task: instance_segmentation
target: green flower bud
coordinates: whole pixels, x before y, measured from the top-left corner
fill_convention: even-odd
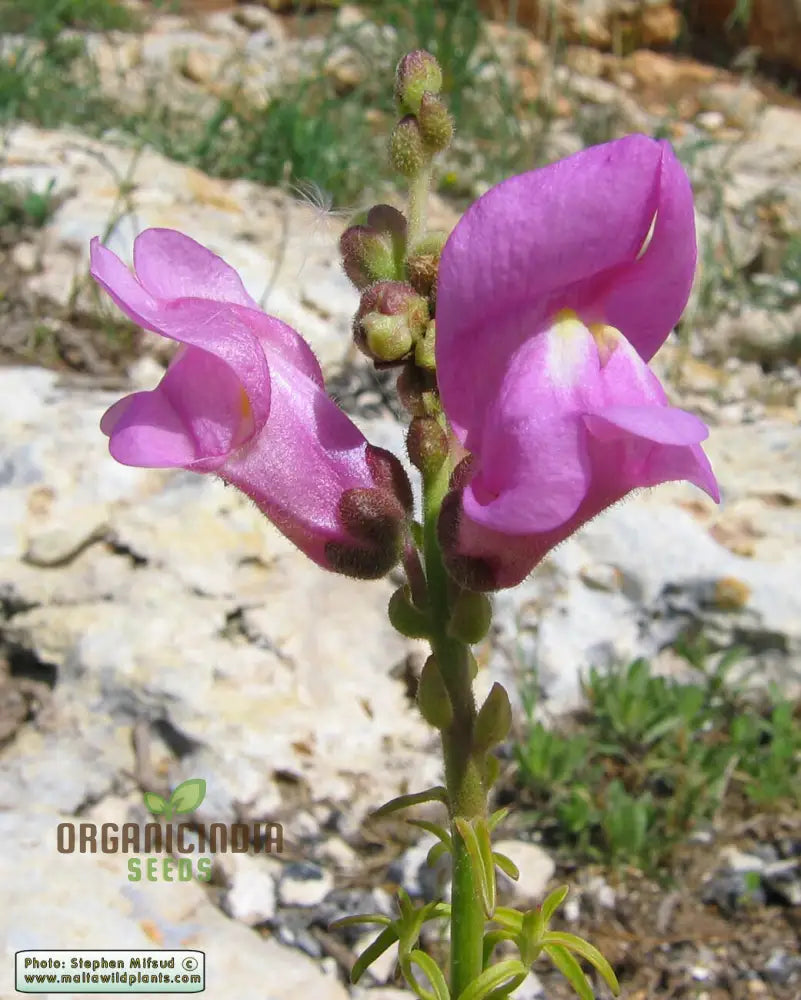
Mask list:
[[[388,616],[391,624],[401,634],[409,638],[428,638],[430,634],[430,627],[426,614],[414,605],[408,585],[404,585],[396,590],[390,599],[388,609]]]
[[[363,293],[354,323],[354,340],[359,349],[377,362],[397,362],[406,356],[412,348],[416,340],[424,334],[429,317],[428,304],[409,284],[397,281],[383,281],[369,286]]]
[[[411,114],[418,114],[423,94],[427,91],[433,94],[439,93],[442,86],[442,71],[438,62],[434,56],[423,50],[415,50],[405,55],[397,65],[395,79],[395,96],[402,111]]]
[[[415,362],[419,367],[433,372],[436,370],[435,347],[435,321],[431,320],[427,325],[423,336],[417,340],[415,347]]]
[[[396,279],[401,276],[406,248],[406,220],[402,213],[390,206],[381,204],[371,208],[366,217],[366,224],[356,224],[347,228],[341,236],[339,244],[345,272],[356,287],[362,289],[377,281]]]
[[[439,261],[443,249],[448,237],[445,232],[431,232],[414,246],[410,251],[406,261],[406,272],[410,283],[422,296],[429,297],[436,284]]]
[[[439,729],[445,729],[450,725],[453,719],[453,709],[435,657],[431,654],[424,665],[420,678],[417,696],[418,705],[425,720],[431,725]]]
[[[406,356],[412,348],[413,340],[407,321],[404,316],[388,316],[378,313],[369,313],[361,319],[361,326],[369,356],[375,360],[389,362],[397,361]]]
[[[489,598],[483,593],[466,590],[462,590],[454,603],[448,628],[448,632],[451,636],[471,645],[481,641],[488,633],[492,616],[492,607]]]
[[[431,387],[426,384],[429,376],[413,364],[407,364],[403,369],[397,379],[396,388],[401,403],[412,416],[425,416],[427,412],[424,403],[424,395]]]
[[[511,728],[512,716],[508,695],[504,688],[497,681],[493,686],[476,719],[474,731],[474,748],[477,752],[484,753],[505,740]]]
[[[454,132],[453,120],[441,98],[432,93],[427,92],[423,94],[417,118],[423,140],[426,148],[433,153],[440,152],[446,149],[451,143]]]
[[[413,465],[419,469],[425,480],[437,473],[448,457],[449,449],[449,444],[447,435],[437,420],[430,417],[417,416],[412,419],[408,429],[406,441],[408,454]]]
[[[406,250],[407,221],[403,213],[391,206],[384,204],[379,204],[371,208],[367,215],[367,226],[386,237],[391,241],[397,261],[401,263],[404,257]]]
[[[398,278],[395,258],[391,242],[366,226],[351,226],[343,232],[339,242],[339,246],[345,272],[348,277],[359,290],[378,280]]]
[[[427,150],[416,118],[412,115],[406,115],[395,127],[390,135],[389,154],[390,162],[393,168],[406,177],[414,177],[424,168],[428,161],[430,155]]]

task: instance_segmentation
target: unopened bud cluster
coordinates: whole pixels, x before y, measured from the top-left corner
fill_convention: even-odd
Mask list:
[[[424,225],[415,225],[415,212],[410,209],[409,219],[395,208],[382,204],[372,207],[364,219],[346,229],[339,242],[345,272],[362,296],[352,327],[355,345],[378,365],[403,367],[398,386],[401,399],[414,416],[430,415],[435,404],[435,325],[436,285],[439,261],[448,233],[425,231]],[[401,117],[392,133],[389,152],[391,164],[413,184],[430,177],[429,166],[434,155],[451,143],[453,122],[440,95],[443,74],[435,57],[420,49],[404,56],[396,69],[395,96]]]
[[[398,64],[395,81],[395,96],[402,118],[392,133],[390,141],[390,156],[393,166],[404,176],[414,176],[434,154],[447,148],[453,136],[453,122],[445,104],[439,95],[442,87],[442,71],[436,59],[428,52],[416,50],[403,57]]]

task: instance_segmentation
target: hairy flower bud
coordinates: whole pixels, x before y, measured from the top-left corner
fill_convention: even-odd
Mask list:
[[[413,465],[419,469],[425,480],[437,473],[447,458],[449,449],[447,435],[439,423],[434,418],[417,416],[412,419],[408,430],[406,441],[409,457]]]
[[[386,235],[399,244],[401,251],[400,256],[402,256],[405,246],[407,223],[405,216],[398,209],[382,203],[371,207],[367,215],[367,226],[380,233]]]
[[[384,279],[392,279],[397,277],[396,264],[391,242],[367,226],[355,225],[345,230],[340,238],[339,246],[345,272],[356,288],[361,289],[376,281]]]
[[[388,362],[398,361],[407,355],[413,346],[413,338],[405,316],[388,316],[374,312],[362,317],[361,326],[368,355],[377,361]]]
[[[412,416],[426,416],[428,412],[425,399],[426,393],[431,392],[431,387],[427,384],[429,376],[412,363],[404,366],[397,379],[396,388],[401,403]]]
[[[405,177],[413,177],[421,171],[429,160],[430,155],[426,148],[424,140],[417,119],[412,115],[407,115],[397,124],[391,133],[389,147],[389,157],[392,167]]]
[[[491,689],[477,716],[474,731],[474,749],[480,752],[486,752],[506,739],[511,728],[512,716],[508,695],[503,686],[496,682]]]
[[[428,304],[409,284],[397,281],[382,281],[369,286],[363,293],[354,323],[354,341],[361,351],[374,360],[382,362],[396,362],[407,355],[418,338],[423,337],[429,318]]]
[[[430,232],[412,247],[406,260],[406,271],[409,282],[421,295],[428,297],[435,288],[439,262],[442,250],[447,240],[447,234],[443,232]]]
[[[427,325],[423,336],[418,339],[415,346],[415,363],[422,368],[431,371],[435,371],[436,367],[435,350],[435,341],[436,325],[433,319]]]
[[[395,84],[395,95],[401,110],[409,114],[417,114],[420,108],[421,101],[425,92],[436,94],[440,92],[442,85],[442,70],[436,58],[425,50],[415,50],[405,55],[399,62],[396,69]]]
[[[431,725],[439,729],[446,729],[453,720],[453,708],[435,656],[430,655],[424,664],[419,683],[417,697],[418,705],[425,720]]]
[[[341,236],[339,245],[345,272],[356,287],[360,290],[377,281],[396,279],[401,276],[406,248],[406,220],[402,213],[388,205],[381,204],[372,207],[366,216],[366,224],[351,225]]]
[[[434,94],[427,92],[423,94],[417,118],[423,140],[426,147],[432,153],[440,152],[446,149],[451,143],[454,132],[453,120],[443,100]]]

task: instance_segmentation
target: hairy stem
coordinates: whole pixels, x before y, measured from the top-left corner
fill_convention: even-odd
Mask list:
[[[432,175],[430,160],[409,180],[407,236],[407,245],[410,250],[425,235],[426,229],[427,204]]]

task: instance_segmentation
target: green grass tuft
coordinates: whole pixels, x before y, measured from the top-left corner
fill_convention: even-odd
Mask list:
[[[726,678],[740,653],[734,649],[711,668],[697,649],[685,647],[681,650],[698,670],[698,681],[686,682],[653,675],[647,662],[641,659],[605,674],[592,670],[584,688],[589,704],[579,731],[551,730],[530,718],[521,742],[515,747],[519,785],[533,808],[533,817],[555,844],[565,846],[585,859],[635,866],[652,873],[669,865],[674,852],[693,830],[728,809],[742,813],[801,805],[801,706],[772,691],[759,703]]]

